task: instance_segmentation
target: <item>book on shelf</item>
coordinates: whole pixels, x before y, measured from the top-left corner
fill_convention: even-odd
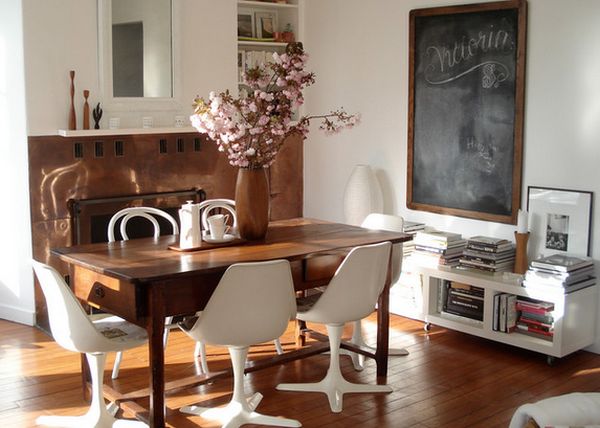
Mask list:
[[[448,243],[453,241],[462,240],[462,235],[458,233],[455,233],[444,231],[431,230],[433,231],[426,231],[428,232],[422,231],[417,233],[417,238],[423,238],[421,239],[436,241]]]
[[[446,256],[458,255],[462,255],[463,251],[463,247],[461,246],[448,247],[444,248],[435,247],[427,246],[419,244],[415,244],[415,249],[421,251],[439,254]]]
[[[416,234],[416,231],[424,230],[426,225],[424,223],[412,221],[404,221],[403,227],[403,231],[406,233],[415,232]]]
[[[502,293],[498,293],[493,296],[493,313],[492,326],[492,330],[497,331],[499,331],[499,323],[500,309],[499,311],[500,305],[500,300]]]
[[[418,231],[415,235],[414,241],[415,245],[419,245],[427,247],[431,247],[440,249],[444,249],[462,246],[466,245],[466,240],[462,239],[460,234],[442,231],[434,231]]]
[[[552,341],[554,335],[554,331],[549,331],[542,329],[536,327],[519,321],[516,326],[518,331],[521,333],[531,335],[531,336],[540,338],[545,340]]]
[[[593,265],[568,272],[559,272],[549,271],[545,269],[537,268],[530,268],[525,274],[525,280],[547,283],[547,284],[566,285],[582,281],[594,276],[595,276]]]
[[[528,300],[524,296],[520,296],[517,302],[517,309],[524,312],[528,312],[542,315],[547,316],[552,316],[554,309],[554,304],[549,302],[536,301]]]
[[[503,245],[510,244],[512,242],[505,239],[490,237],[477,235],[468,239],[469,243],[473,243],[478,245],[482,245],[488,247],[496,248]]]
[[[533,267],[546,269],[550,271],[563,272],[570,272],[582,268],[593,265],[593,261],[591,257],[570,255],[566,254],[554,254],[549,256],[544,257],[531,261],[530,266]]]
[[[514,258],[503,260],[498,261],[488,260],[483,259],[482,261],[472,257],[463,256],[459,259],[461,263],[466,265],[478,267],[479,266],[483,267],[499,269],[512,266],[514,263]]]
[[[483,289],[481,289],[481,293],[474,287],[467,289],[464,284],[454,284],[454,282],[443,280],[443,289],[445,296],[442,307],[442,311],[465,317],[482,321],[483,319],[483,308],[484,304]]]
[[[276,40],[273,38],[266,38],[248,37],[238,36],[238,41],[260,42],[273,42]]]
[[[519,322],[549,331],[553,331],[554,327],[553,322],[549,322],[541,321],[525,315],[521,315],[519,318]]]
[[[515,330],[518,319],[518,312],[516,308],[517,296],[509,293],[500,293],[495,295],[493,301],[494,305],[493,312],[494,316],[492,329],[498,331],[506,333],[510,333]]]
[[[559,293],[566,294],[586,288],[592,286],[596,284],[596,277],[590,277],[575,283],[561,285],[542,282],[533,281],[525,279],[522,284],[526,288],[531,290],[544,291],[550,293]]]
[[[554,321],[554,318],[552,314],[547,314],[547,315],[530,312],[523,311],[519,311],[520,317],[521,318],[529,319],[534,320],[541,323],[549,325],[553,325]]]
[[[461,292],[470,294],[475,296],[484,297],[484,289],[482,288],[467,284],[462,283],[455,281],[450,281],[450,288]]]
[[[515,255],[514,249],[506,251],[496,253],[490,252],[479,251],[471,249],[467,246],[463,251],[463,256],[466,258],[470,258],[481,261],[502,261],[510,259],[514,259]]]
[[[516,308],[517,296],[512,294],[508,294],[506,298],[506,319],[505,328],[504,332],[509,333],[513,332],[516,328],[516,324],[518,319],[518,313]]]

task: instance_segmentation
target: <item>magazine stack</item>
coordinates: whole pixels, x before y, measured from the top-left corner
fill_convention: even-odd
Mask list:
[[[474,236],[467,241],[466,247],[460,259],[460,267],[493,273],[497,272],[512,271],[513,269],[515,257],[515,249],[513,243],[505,239],[501,239],[483,236]]]
[[[425,229],[425,225],[424,223],[409,221],[404,221],[403,231],[408,234],[413,236],[413,240],[403,243],[403,256],[405,257],[410,256],[413,252],[415,248],[414,240],[416,233]]]
[[[554,303],[539,301],[520,296],[516,300],[516,309],[518,313],[516,328],[518,332],[543,339],[552,341],[554,334]]]
[[[420,265],[428,267],[449,266],[457,266],[466,243],[460,234],[441,231],[417,231],[414,241],[415,250],[411,258],[414,262]]]
[[[596,281],[593,262],[590,257],[577,256],[566,254],[556,254],[531,261],[530,266],[526,274],[522,285],[527,288],[552,293],[561,293],[566,294],[594,285]]]

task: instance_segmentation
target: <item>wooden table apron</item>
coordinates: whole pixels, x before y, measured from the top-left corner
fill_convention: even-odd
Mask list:
[[[74,292],[83,301],[121,317],[146,329],[149,336],[149,357],[151,373],[149,421],[151,427],[163,427],[165,423],[165,389],[163,335],[165,316],[191,313],[203,309],[227,267],[235,263],[278,259],[301,260],[310,255],[386,241],[395,243],[407,241],[411,237],[402,233],[369,230],[353,226],[310,219],[299,218],[270,223],[265,241],[247,242],[240,245],[189,252],[177,252],[167,248],[178,243],[178,236],[174,235],[109,243],[89,244],[51,250],[52,252],[70,265]],[[389,291],[391,271],[388,267],[388,280],[378,303],[378,323],[376,359],[378,377],[387,376],[389,313]],[[307,284],[296,284],[298,289],[305,289]]]

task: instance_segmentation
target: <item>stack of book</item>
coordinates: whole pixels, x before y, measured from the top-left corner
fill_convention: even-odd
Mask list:
[[[497,272],[512,271],[513,269],[515,257],[515,249],[513,243],[505,239],[501,239],[483,236],[474,236],[467,241],[466,247],[460,259],[460,267],[479,270],[493,273]]]
[[[461,234],[441,231],[417,231],[414,241],[415,250],[411,258],[418,264],[429,267],[446,266],[457,266],[466,243]]]
[[[509,333],[515,331],[518,317],[517,308],[517,296],[509,293],[500,293],[493,296],[493,321],[492,330]]]
[[[519,332],[546,340],[552,341],[554,333],[554,320],[553,315],[554,305],[553,303],[534,300],[519,296],[516,302],[516,308],[518,312],[516,327]]]
[[[443,285],[445,289],[445,297],[442,308],[442,313],[447,313],[483,322],[484,289],[454,281],[450,281],[444,280]]]
[[[404,221],[403,231],[408,234],[413,236],[413,240],[404,243],[403,248],[403,256],[405,257],[409,256],[414,252],[415,248],[414,239],[417,232],[424,230],[426,225],[424,223],[409,221]]]
[[[596,280],[592,258],[586,257],[576,256],[565,254],[555,254],[550,256],[544,257],[531,261],[530,266],[526,274],[522,285],[527,288],[535,290],[566,294],[575,291],[594,285]]]

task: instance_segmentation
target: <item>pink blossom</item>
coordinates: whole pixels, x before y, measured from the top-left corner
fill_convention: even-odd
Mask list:
[[[284,54],[273,53],[273,61],[260,67],[249,70],[241,77],[249,89],[240,91],[240,98],[235,98],[227,91],[219,93],[210,92],[208,102],[196,97],[194,114],[190,118],[192,124],[200,133],[204,133],[217,144],[219,151],[226,153],[231,165],[242,168],[250,168],[269,167],[274,161],[281,146],[290,134],[297,133],[305,137],[308,133],[310,121],[314,119],[321,119],[320,129],[329,134],[355,126],[359,121],[358,115],[351,115],[340,109],[324,115],[302,117],[298,122],[292,122],[292,115],[296,109],[304,103],[302,90],[314,83],[314,74],[304,70],[308,56],[304,53],[300,44],[289,44]]]

